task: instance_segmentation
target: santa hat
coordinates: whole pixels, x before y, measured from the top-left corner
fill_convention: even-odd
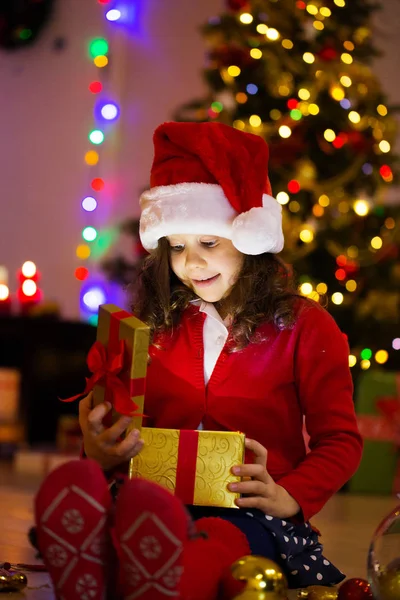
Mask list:
[[[160,237],[177,234],[207,234],[230,239],[235,247],[244,254],[258,255],[265,252],[278,253],[283,249],[282,216],[282,206],[272,197],[268,174],[269,147],[261,137],[241,131],[220,123],[182,123],[168,122],[159,126],[154,133],[154,158],[151,172],[150,189],[141,195],[140,239],[145,249],[149,251],[157,247]]]

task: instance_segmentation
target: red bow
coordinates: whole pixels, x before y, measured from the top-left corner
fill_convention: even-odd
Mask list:
[[[124,361],[125,345],[123,340],[120,339],[118,351],[114,352],[107,352],[106,348],[97,340],[90,349],[87,358],[87,364],[90,371],[93,375],[88,379],[86,379],[86,385],[83,392],[75,396],[62,400],[65,402],[71,402],[90,392],[97,385],[103,385],[111,397],[111,401],[115,410],[120,414],[129,416],[133,416],[135,411],[139,408],[137,404],[132,401],[128,390],[119,377],[120,374],[124,367]]]

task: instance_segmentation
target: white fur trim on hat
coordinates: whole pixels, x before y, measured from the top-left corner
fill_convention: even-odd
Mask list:
[[[260,254],[264,252],[279,252],[283,246],[283,238],[281,222],[282,207],[273,197],[263,194],[263,207],[253,208],[249,211],[239,214],[234,210],[225,195],[221,186],[217,184],[195,183],[182,183],[173,185],[154,187],[141,195],[140,240],[145,249],[149,251],[156,248],[160,238],[176,234],[196,234],[213,235],[230,239],[236,248],[244,254]]]

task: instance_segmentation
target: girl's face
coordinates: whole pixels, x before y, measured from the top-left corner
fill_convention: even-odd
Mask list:
[[[236,281],[244,260],[244,255],[234,247],[231,241],[225,238],[209,235],[187,234],[167,236],[170,247],[170,264],[173,271],[180,280],[206,302],[215,303],[228,296],[231,289]]]

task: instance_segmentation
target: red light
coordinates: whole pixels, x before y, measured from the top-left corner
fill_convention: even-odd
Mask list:
[[[300,186],[299,182],[295,180],[291,180],[288,184],[287,188],[290,193],[295,194],[299,192],[300,190]]]
[[[390,167],[388,165],[384,165],[380,167],[379,171],[380,173],[383,178],[387,178],[391,176],[392,175],[392,171]]]
[[[75,278],[81,281],[85,280],[88,277],[89,273],[88,269],[84,267],[78,267],[75,271]]]
[[[292,110],[296,109],[299,103],[296,99],[292,98],[293,99],[288,100],[287,105],[290,110]]]
[[[336,149],[340,149],[345,143],[343,139],[338,136],[333,140],[332,144]]]
[[[109,0],[99,0],[97,1],[101,4],[107,4],[111,1]]]
[[[302,9],[304,10],[306,7],[306,3],[301,0],[297,1],[296,4],[297,8]]]
[[[102,88],[102,83],[98,81],[93,81],[89,86],[89,90],[93,93],[95,94],[101,92]]]
[[[103,179],[99,178],[96,178],[92,180],[91,185],[92,189],[96,191],[101,191],[104,187],[105,184]]]
[[[346,277],[346,273],[344,269],[339,269],[335,272],[335,276],[339,281],[343,281]]]
[[[347,260],[346,256],[342,255],[340,255],[336,258],[336,262],[338,266],[342,267],[346,265],[347,264]]]

